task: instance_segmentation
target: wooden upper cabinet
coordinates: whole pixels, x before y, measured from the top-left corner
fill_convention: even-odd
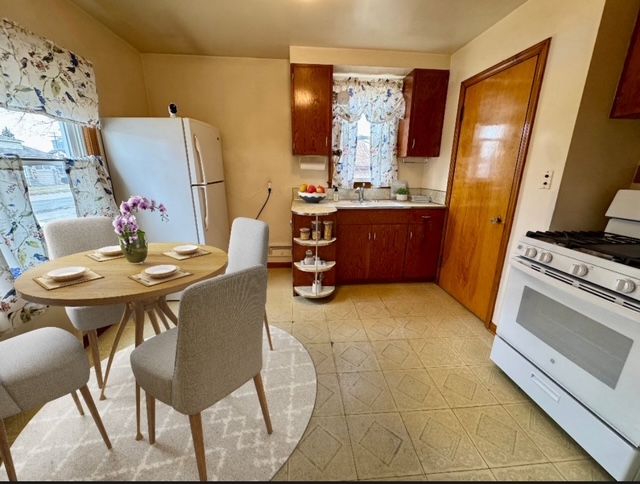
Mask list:
[[[404,78],[403,92],[406,106],[404,119],[400,121],[398,136],[398,157],[439,157],[449,75],[449,70],[415,69]]]
[[[640,15],[639,13],[631,39],[624,66],[618,86],[611,114],[611,118],[640,118]]]
[[[292,151],[294,155],[307,155],[328,156],[331,148],[332,98],[333,66],[328,65],[291,64],[292,105]]]

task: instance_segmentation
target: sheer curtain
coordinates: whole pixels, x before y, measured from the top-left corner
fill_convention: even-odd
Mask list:
[[[118,208],[115,202],[111,180],[101,157],[92,155],[84,158],[66,160],[65,170],[68,176],[71,190],[74,200],[78,217],[99,216],[115,217],[118,212]]]
[[[371,181],[373,186],[389,186],[397,177],[396,143],[399,120],[404,116],[405,104],[402,92],[402,81],[382,79],[374,80],[362,80],[354,78],[335,80],[333,88],[333,185],[351,189],[355,172],[357,137],[357,122],[364,115],[371,125],[370,141]]]

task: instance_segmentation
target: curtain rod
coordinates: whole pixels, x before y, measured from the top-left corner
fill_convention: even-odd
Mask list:
[[[392,74],[372,74],[350,73],[334,73],[333,76],[334,78],[345,79],[350,77],[362,79],[374,79],[397,80],[403,80],[405,76],[396,75]]]

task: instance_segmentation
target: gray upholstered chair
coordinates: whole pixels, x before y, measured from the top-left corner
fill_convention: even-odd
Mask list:
[[[116,244],[118,239],[114,232],[111,219],[107,217],[84,217],[86,218],[68,219],[49,222],[43,228],[45,238],[50,258],[54,259],[79,252]],[[100,388],[104,387],[98,344],[97,329],[118,323],[121,319],[125,309],[125,305],[110,305],[106,306],[67,307],[66,312],[73,326],[84,334],[87,334],[92,355],[97,381]]]
[[[219,401],[250,380],[254,380],[268,434],[273,432],[260,372],[262,367],[262,324],[266,300],[267,270],[260,265],[247,269],[219,276],[191,286],[184,291],[180,305],[178,326],[146,341],[131,353],[131,366],[137,382],[146,393],[149,444],[155,443],[155,400],[158,399],[181,413],[189,416],[200,480],[207,479],[201,412]]]
[[[89,390],[86,385],[89,379],[90,366],[82,345],[70,332],[57,328],[43,328],[28,332],[0,342],[0,454],[10,480],[17,480],[6,433],[4,419],[32,409],[79,389],[105,443],[110,450],[111,444]]]
[[[248,218],[240,217],[235,219],[232,224],[228,254],[228,262],[226,270],[227,274],[250,267],[257,265],[267,267],[269,232],[269,226],[264,222]],[[269,327],[266,309],[265,306],[264,317],[264,324],[269,344],[271,350],[273,350],[273,345]]]

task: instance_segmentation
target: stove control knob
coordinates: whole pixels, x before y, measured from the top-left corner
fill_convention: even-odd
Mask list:
[[[634,292],[636,290],[636,286],[635,282],[629,279],[618,279],[616,283],[616,291],[627,294]]]
[[[571,269],[571,273],[576,276],[581,277],[582,277],[586,276],[589,271],[588,267],[584,264],[573,264]]]
[[[549,263],[553,260],[553,256],[551,253],[547,252],[542,252],[539,257],[540,262],[545,263]]]
[[[535,258],[537,254],[537,249],[536,249],[532,247],[528,247],[525,251],[524,256],[530,258]]]

